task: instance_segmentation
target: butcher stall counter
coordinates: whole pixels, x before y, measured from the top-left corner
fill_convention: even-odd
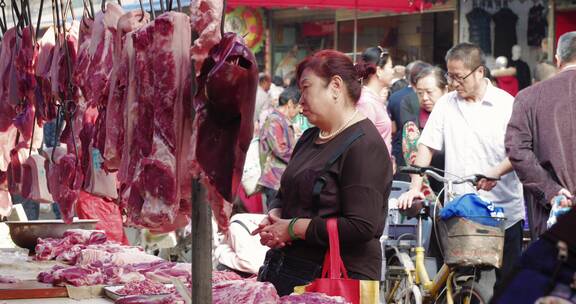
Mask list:
[[[34,304],[36,303],[41,304],[98,304],[110,304],[115,302],[106,298],[97,298],[82,300],[76,300],[68,298],[53,298],[49,299],[47,298],[45,299],[32,299],[10,300],[0,300],[0,304],[13,304],[11,303]]]
[[[0,304],[9,303],[92,303],[96,304],[103,303],[112,303],[114,302],[106,298],[95,298],[83,300],[76,300],[66,297],[67,293],[66,288],[62,287],[54,287],[49,284],[39,283],[36,278],[39,273],[49,269],[56,265],[63,265],[56,261],[34,261],[31,256],[28,256],[28,250],[16,248],[0,248],[0,274],[19,280],[17,283],[0,283]],[[43,295],[50,298],[36,298]],[[29,295],[29,299],[24,298]],[[33,296],[37,299],[31,299]]]

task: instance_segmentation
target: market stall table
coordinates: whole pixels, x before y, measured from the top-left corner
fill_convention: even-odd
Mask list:
[[[51,299],[33,299],[11,300],[0,300],[0,304],[24,303],[28,304],[32,304],[36,303],[41,304],[80,304],[84,303],[88,304],[107,304],[114,303],[114,301],[104,298],[97,298],[82,300],[77,300],[66,298],[53,298]]]

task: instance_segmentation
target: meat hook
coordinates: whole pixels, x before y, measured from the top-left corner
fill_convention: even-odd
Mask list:
[[[86,1],[88,1],[89,6],[87,7],[91,10],[88,11],[89,15],[88,15],[90,19],[94,20],[95,12],[94,13],[94,8],[92,0],[85,0],[85,4],[86,6]]]
[[[63,19],[64,29],[65,27],[67,17],[68,9],[70,9],[71,17],[72,15],[72,20],[75,20],[75,13],[73,9],[72,2],[72,0],[67,0],[67,1],[63,10]]]
[[[225,0],[223,0],[223,6],[222,13],[221,26],[220,30],[221,34],[221,38],[225,37],[224,36],[224,31],[225,21],[226,11],[227,1]]]
[[[181,4],[180,0],[176,0],[177,2],[178,11],[181,12],[182,12]]]
[[[65,104],[65,117],[66,121],[70,124],[70,131],[72,139],[72,143],[74,147],[75,158],[75,165],[78,166],[79,160],[78,148],[76,143],[74,128],[74,124],[73,120],[76,113],[77,106],[75,102],[72,100],[67,100]]]
[[[146,13],[145,12],[143,5],[142,0],[139,0],[139,3],[142,15],[139,21],[140,22],[142,22],[144,19]]]
[[[151,16],[151,20],[154,20],[156,17],[154,8],[153,4],[153,0],[149,0],[149,2],[152,18]]]
[[[6,4],[4,0],[0,0],[0,7],[2,11],[2,21],[0,25],[2,26],[1,30],[3,35],[6,31],[7,29],[7,21],[5,11]]]
[[[30,145],[29,150],[29,157],[30,157],[32,153],[34,140],[34,136],[36,124],[38,114],[36,110],[33,118],[32,133]]]
[[[35,35],[35,40],[37,41],[38,38],[40,33],[40,27],[41,19],[43,11],[43,8],[44,0],[40,0],[40,6],[39,10],[37,23]]]
[[[159,0],[160,4],[160,8],[162,13],[166,12],[165,11],[163,0]]]
[[[59,135],[60,121],[60,117],[62,113],[62,106],[59,102],[57,105],[56,118],[56,123],[54,131],[54,144],[52,148],[51,159],[52,163],[56,163],[54,158],[56,147],[58,146],[59,140]]]
[[[105,12],[106,4],[106,0],[102,0],[101,3],[101,10],[104,14]]]
[[[30,9],[30,5],[29,0],[24,0],[22,6],[23,13],[27,19],[27,25],[32,27],[33,23]],[[34,41],[35,43],[35,40]]]
[[[59,43],[60,41],[58,33],[59,34],[64,32],[62,28],[61,29],[60,14],[60,10],[58,0],[54,0],[52,1],[53,9],[53,13],[55,17],[54,19],[53,19],[56,24],[57,31],[56,38],[56,42]]]
[[[18,8],[18,6],[15,0],[12,0],[12,15],[13,23],[15,24],[17,36],[18,35],[21,39],[22,35],[22,16],[19,11]]]
[[[89,19],[94,20],[94,18],[93,14],[91,14],[89,5],[88,5],[86,0],[84,0],[83,3],[83,18],[85,17]],[[83,20],[84,25],[89,28],[89,25],[85,22],[87,21]],[[92,9],[93,11],[93,7],[91,7]]]

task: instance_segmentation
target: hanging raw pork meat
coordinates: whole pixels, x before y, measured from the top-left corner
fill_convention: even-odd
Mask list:
[[[50,192],[55,200],[59,205],[64,223],[71,223],[73,219],[75,209],[75,205],[78,199],[82,185],[83,178],[82,173],[79,169],[81,167],[76,163],[77,159],[75,155],[71,153],[61,156],[65,151],[61,151],[55,154],[61,154],[55,156],[55,163],[50,163],[48,174],[48,184]]]
[[[91,106],[84,112],[83,127],[80,134],[81,144],[81,163],[82,171],[85,177],[84,182],[84,189],[88,192],[103,197],[117,199],[116,183],[117,185],[116,173],[108,173],[103,170],[102,166],[103,160],[100,151],[97,147],[99,131],[98,127],[102,127],[102,117],[106,112],[103,110],[99,110],[95,107]]]
[[[43,129],[37,122],[35,127],[33,124],[35,123],[35,109],[34,104],[30,102],[26,102],[23,106],[20,113],[18,113],[14,120],[14,124],[18,130],[25,141],[29,141],[32,137],[34,132],[34,137],[42,136],[43,132]],[[37,145],[36,148],[40,148]]]
[[[23,169],[22,165],[27,158],[29,153],[29,149],[24,145],[26,143],[20,142],[10,153],[11,160],[7,170],[8,178],[8,187],[11,193],[22,194],[23,176]]]
[[[179,171],[184,169],[177,165],[181,151],[184,99],[190,72],[190,61],[191,31],[189,17],[183,13],[169,12],[158,17],[152,22],[132,33],[126,41],[125,49],[130,49],[129,44],[132,43],[132,52],[128,52],[129,68],[128,90],[125,113],[126,117],[123,154],[119,174],[123,198],[126,202],[128,221],[135,225],[161,231],[177,222],[187,224],[187,215],[180,215],[180,191]]]
[[[13,105],[8,102],[9,98],[10,78],[10,73],[12,69],[16,42],[16,32],[15,28],[8,29],[3,37],[0,58],[0,132],[5,132],[12,125],[12,121],[16,115]]]
[[[5,142],[4,140],[0,140],[0,144],[6,143],[5,147],[1,150],[12,148],[9,153],[10,159],[7,170],[8,176],[8,182],[9,188],[12,193],[22,194],[24,186],[31,186],[28,184],[24,184],[28,181],[25,178],[24,165],[30,154],[30,152],[37,153],[37,149],[41,148],[43,137],[43,131],[41,128],[36,132],[34,134],[34,138],[24,139],[23,136],[18,136],[17,134],[21,133],[17,131],[18,126],[16,126],[14,133],[6,132],[0,135],[4,135],[9,142]],[[30,192],[30,187],[25,190]],[[30,145],[32,145],[32,150],[30,149]],[[0,167],[0,171],[4,169]]]
[[[87,77],[87,73],[90,63],[90,47],[91,41],[92,31],[94,24],[94,20],[85,15],[82,19],[80,23],[79,29],[79,33],[77,57],[77,61],[74,67],[73,74],[73,81],[76,86],[80,89],[84,97],[88,99],[89,88],[88,90],[88,85],[90,81],[90,77]]]
[[[50,80],[54,97],[62,103],[65,123],[65,128],[61,134],[60,141],[66,144],[66,150],[61,147],[57,147],[58,155],[51,159],[48,172],[48,183],[49,189],[55,201],[59,204],[64,222],[71,223],[73,219],[75,207],[83,182],[84,177],[80,163],[81,152],[80,147],[80,133],[82,129],[83,116],[86,109],[86,104],[78,89],[74,84],[71,89],[68,85],[73,84],[73,73],[77,59],[77,54],[79,22],[74,21],[71,27],[67,29],[66,33],[58,35],[58,42],[55,48],[50,73]]]
[[[35,97],[34,90],[36,86],[35,70],[36,68],[38,52],[38,45],[33,40],[33,35],[35,35],[35,29],[29,26],[22,29],[22,36],[20,39],[19,48],[16,54],[14,63],[16,70],[16,78],[18,85],[18,100],[25,100],[28,102],[34,102]]]
[[[42,132],[39,126],[33,127],[36,121],[35,116],[35,94],[36,84],[35,71],[38,52],[38,49],[33,40],[34,29],[30,27],[27,27],[22,30],[22,38],[17,38],[16,49],[14,52],[14,61],[12,66],[14,77],[10,76],[10,90],[12,93],[14,86],[16,89],[17,103],[16,108],[19,113],[14,120],[14,124],[17,128],[25,142],[31,139],[33,130],[36,132]],[[13,82],[15,79],[15,85]]]
[[[199,37],[195,40],[191,50],[192,59],[195,61],[196,71],[199,72],[203,62],[208,56],[209,51],[221,40],[221,23],[223,7],[223,0],[192,0],[190,4],[190,17],[192,29],[198,33]]]
[[[7,173],[2,171],[0,171],[0,220],[4,217],[8,217],[11,213],[12,205],[11,196],[8,190],[7,185]]]
[[[115,3],[109,2],[106,7],[105,13],[99,12],[95,17],[89,51],[91,59],[88,71],[89,93],[90,98],[86,98],[88,103],[97,106],[106,106],[108,98],[110,74],[113,66],[114,42],[114,37],[117,31],[118,20],[123,15],[123,11],[121,7]]]
[[[38,42],[39,49],[38,50],[38,56],[35,73],[37,77],[38,86],[35,100],[36,102],[36,109],[38,112],[38,120],[49,121],[55,118],[56,114],[56,107],[54,103],[51,90],[50,73],[54,51],[55,43],[55,34],[54,29],[51,25],[45,32],[41,39]]]
[[[73,86],[72,91],[72,96],[70,96],[70,91],[68,87],[77,60],[78,40],[79,29],[80,23],[77,21],[73,21],[70,27],[66,26],[67,32],[64,34],[59,34],[57,43],[54,50],[54,53],[50,70],[50,80],[52,87],[52,93],[57,99],[62,100],[68,99],[77,101],[78,95],[78,90],[76,86]],[[70,67],[68,64],[68,57],[70,60]]]
[[[192,25],[192,29],[198,33],[198,39],[194,40],[194,44],[190,50],[193,59],[196,65],[196,71],[199,72],[203,61],[208,57],[208,53],[212,47],[219,43],[221,38],[220,30],[222,19],[222,10],[224,5],[222,0],[193,0],[190,4],[190,21]]]
[[[48,163],[44,157],[38,154],[34,153],[27,159],[23,165],[23,170],[24,170],[22,195],[26,198],[42,203],[52,203],[53,200],[52,196],[48,190],[48,184],[46,171]]]
[[[86,178],[89,171],[89,166],[91,155],[90,150],[90,146],[94,136],[96,121],[98,117],[98,112],[97,108],[93,106],[89,106],[84,113],[82,121],[83,125],[81,131],[79,135],[80,139],[80,153],[81,157],[80,160],[81,170]],[[84,182],[86,183],[86,179]]]
[[[188,164],[192,166],[192,170],[182,171],[187,172],[192,171],[206,177],[205,183],[212,194],[208,196],[221,228],[226,228],[227,220],[223,212],[224,200],[232,202],[240,182],[247,150],[253,135],[253,117],[258,79],[258,70],[255,57],[245,45],[242,38],[233,33],[226,33],[220,42],[210,52],[210,56],[204,61],[198,81],[198,89],[194,101],[196,112],[193,134],[189,128],[184,128],[189,133],[184,136],[185,140],[193,135],[191,148],[182,155],[189,158]],[[182,185],[186,186],[190,184],[185,180]],[[188,191],[182,193],[187,195]]]
[[[7,130],[13,125],[13,120],[16,115],[16,113],[12,106],[7,103],[0,100],[0,134],[1,134]]]
[[[6,131],[0,132],[0,172],[6,172],[9,164],[11,160],[10,154],[11,150],[15,147],[16,143],[17,133],[18,132],[15,126],[11,125]]]
[[[130,64],[128,54],[133,54],[132,41],[131,35],[127,34],[140,28],[149,22],[149,15],[140,11],[134,11],[125,14],[119,19],[115,38],[114,51],[114,63],[110,81],[110,91],[108,96],[107,111],[105,125],[110,127],[105,128],[105,138],[104,151],[103,155],[105,160],[104,167],[110,171],[115,171],[119,168],[122,155],[122,150],[124,139],[124,111],[127,98],[128,80],[128,75]],[[130,87],[134,88],[134,84]]]

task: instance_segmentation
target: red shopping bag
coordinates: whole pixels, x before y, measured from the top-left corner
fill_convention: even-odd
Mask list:
[[[327,219],[327,229],[329,237],[329,249],[326,253],[323,266],[322,277],[305,286],[299,286],[295,287],[295,293],[301,294],[305,292],[316,292],[323,293],[330,296],[340,296],[354,304],[375,304],[379,303],[379,281],[359,280],[349,278],[345,267],[340,255],[339,241],[336,218]]]

